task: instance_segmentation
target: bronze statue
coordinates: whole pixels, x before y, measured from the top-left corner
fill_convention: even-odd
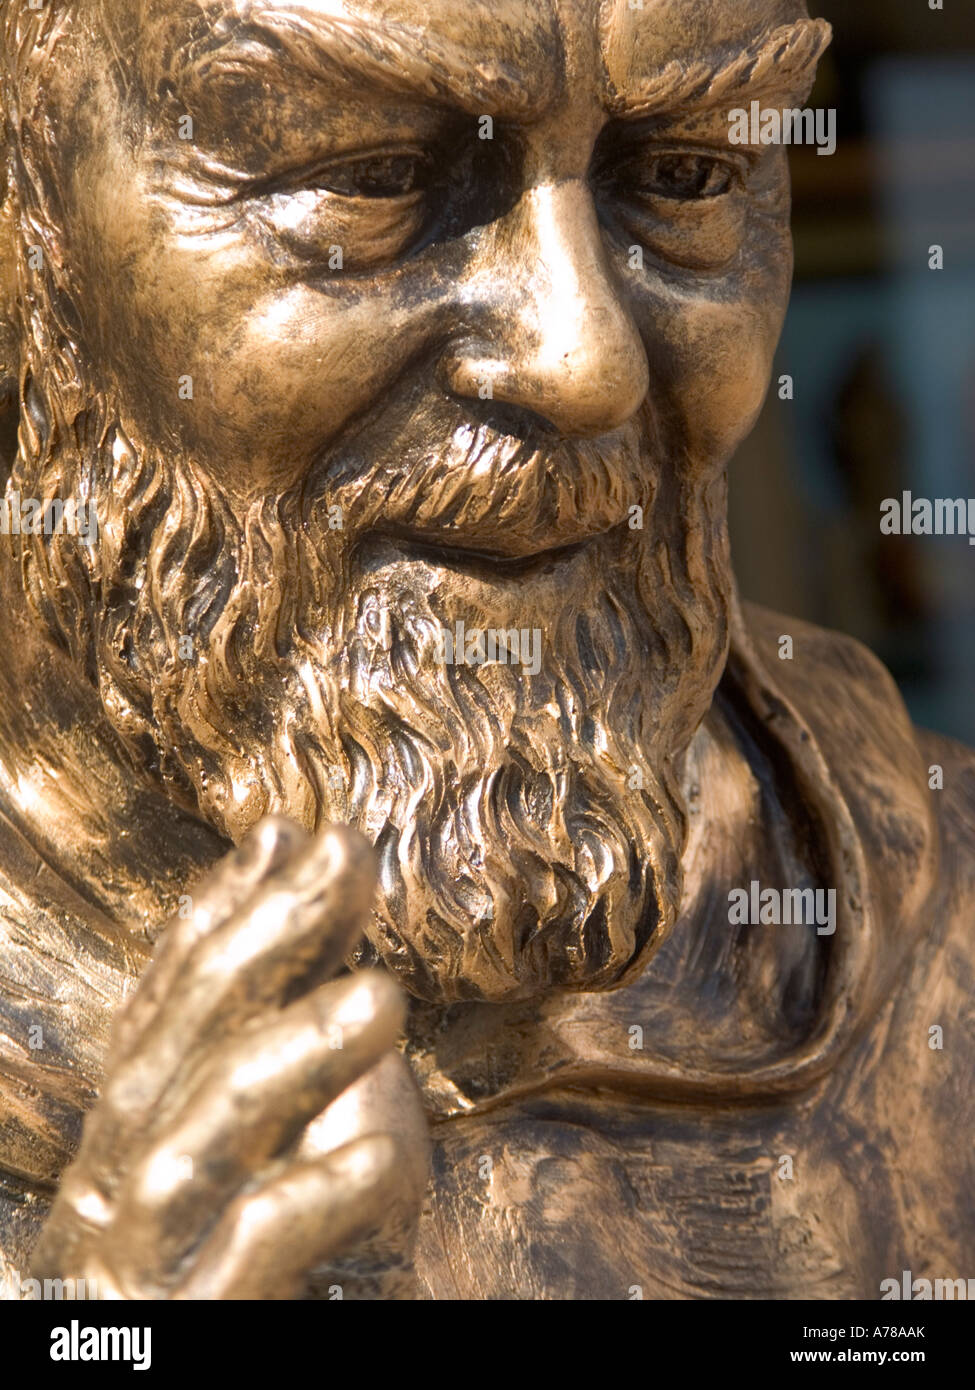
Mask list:
[[[785,0],[43,0],[1,0],[4,180],[0,242],[0,430],[10,522],[0,540],[4,650],[0,715],[0,1278],[15,1298],[35,1279],[94,1280],[102,1298],[878,1298],[887,1277],[975,1274],[971,1188],[975,754],[912,728],[889,675],[856,642],[738,603],[726,527],[727,464],[763,405],[792,275],[786,149],[729,141],[730,111],[803,106],[830,29]]]

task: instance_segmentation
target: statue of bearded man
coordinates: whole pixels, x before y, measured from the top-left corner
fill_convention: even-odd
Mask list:
[[[888,674],[855,642],[738,603],[726,527],[727,464],[763,406],[792,269],[786,150],[729,141],[731,111],[802,107],[830,32],[796,0],[423,0],[0,0],[4,180],[0,242],[0,369],[7,523],[0,538],[0,1273],[15,1298],[46,1277],[92,1281],[103,1298],[357,1297],[538,1298],[878,1297],[885,1277],[971,1270],[970,1135],[975,756],[913,729]]]

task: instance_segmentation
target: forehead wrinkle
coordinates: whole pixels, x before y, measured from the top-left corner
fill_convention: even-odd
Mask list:
[[[804,19],[766,31],[743,49],[737,48],[694,59],[676,58],[654,73],[628,76],[622,91],[610,77],[607,50],[615,38],[604,31],[603,54],[604,103],[612,115],[639,116],[689,107],[711,107],[744,99],[787,97],[805,100],[814,82],[817,64],[832,38],[832,28],[826,21]]]
[[[433,102],[455,104],[475,114],[488,114],[522,120],[538,116],[554,101],[561,84],[561,60],[545,62],[553,51],[537,41],[526,43],[526,62],[519,63],[510,56],[492,56],[489,50],[479,62],[468,47],[437,34],[435,30],[356,15],[320,15],[284,9],[247,9],[239,21],[214,26],[206,36],[192,35],[175,49],[176,66],[198,77],[224,64],[226,71],[263,68],[265,74],[283,58],[307,76],[337,85],[366,84]]]

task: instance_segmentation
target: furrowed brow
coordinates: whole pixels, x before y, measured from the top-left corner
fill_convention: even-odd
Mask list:
[[[514,120],[529,119],[544,110],[557,92],[556,74],[545,75],[537,64],[524,71],[503,60],[477,62],[460,46],[426,32],[422,44],[416,31],[404,25],[347,17],[307,17],[267,9],[238,27],[218,46],[189,44],[183,54],[185,74],[200,79],[220,74],[258,72],[265,77],[272,66],[284,62],[311,77],[335,85],[364,85],[437,103],[457,106],[474,114],[489,114]]]
[[[652,75],[627,79],[625,91],[619,91],[608,81],[607,108],[613,115],[636,117],[686,109],[709,109],[738,103],[743,99],[806,101],[812,88],[818,62],[832,38],[832,27],[824,20],[802,20],[767,33],[731,56],[689,61],[677,58]]]

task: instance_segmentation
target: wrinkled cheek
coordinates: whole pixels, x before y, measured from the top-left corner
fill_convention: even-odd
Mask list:
[[[195,408],[183,412],[182,439],[220,480],[241,494],[262,495],[270,486],[284,491],[305,476],[310,466],[346,427],[384,397],[425,342],[425,315],[405,308],[398,295],[376,288],[357,297],[321,294],[300,285],[289,293],[270,292],[255,299],[252,285],[249,295],[221,293],[220,314],[204,315],[182,344],[179,360],[193,374]],[[178,364],[173,359],[168,369],[170,377]]]
[[[686,349],[677,353],[676,366],[682,377],[686,428],[690,454],[703,463],[713,463],[716,468],[723,467],[753,427],[767,393],[779,331],[778,318],[742,307],[711,306],[694,317]]]
[[[347,424],[387,392],[422,341],[422,323],[414,322],[394,298],[377,291],[348,302],[299,288],[286,296],[271,295],[252,307],[241,304],[238,330],[228,345],[221,369],[210,381],[215,409],[223,417],[247,421],[251,438],[258,440],[277,473],[292,465],[303,471]]]
[[[727,298],[667,297],[643,306],[641,318],[651,371],[651,402],[665,429],[676,430],[679,437],[669,442],[685,451],[690,461],[705,474],[720,471],[752,428],[766,397],[787,299],[788,284],[777,283],[761,296],[744,297],[740,287],[727,289]]]

